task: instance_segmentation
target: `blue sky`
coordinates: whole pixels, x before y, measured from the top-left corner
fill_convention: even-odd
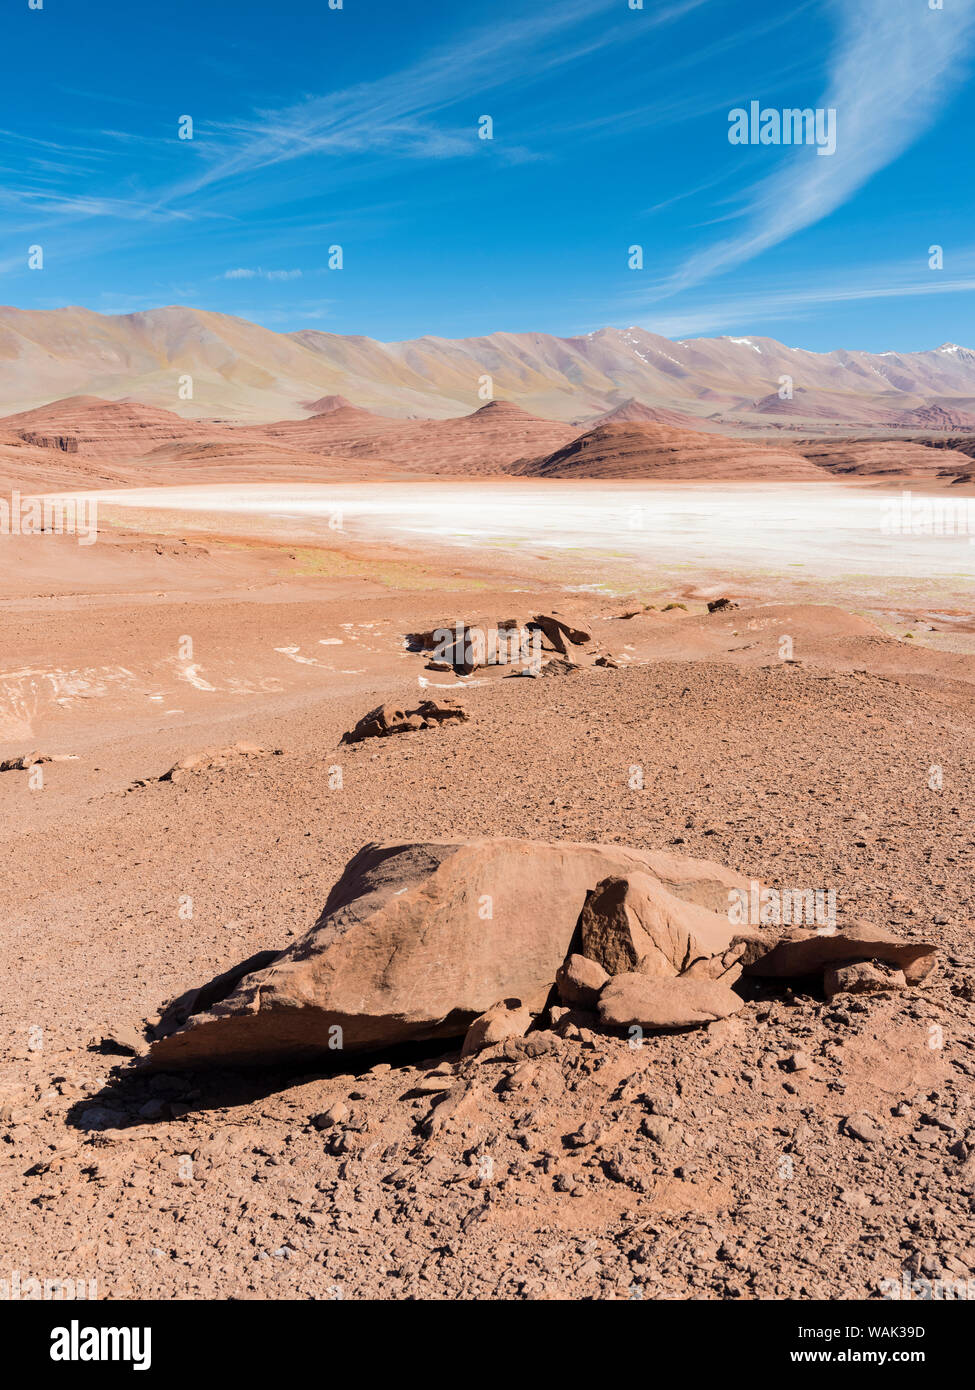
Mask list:
[[[454,0],[348,0],[336,11],[324,0],[177,0],[143,5],[121,0],[45,0],[41,11],[20,2],[3,10],[5,81],[0,103],[0,302],[34,309],[76,304],[113,314],[178,302],[243,316],[280,331],[308,328],[387,339],[535,331],[566,335],[633,323],[672,336],[767,334],[799,347],[915,350],[951,341],[975,346],[975,179],[974,0],[810,0],[642,0],[504,0],[465,6]],[[813,146],[731,145],[728,111],[756,99],[765,107],[834,107],[837,153],[821,157]],[[30,245],[43,246],[43,270],[26,268]],[[644,269],[628,269],[627,248],[642,245]],[[944,268],[930,269],[928,247],[944,246]],[[342,245],[344,268],[329,270],[329,246]],[[178,139],[179,119],[193,117],[193,140]],[[493,119],[493,140],[478,139],[478,122]]]

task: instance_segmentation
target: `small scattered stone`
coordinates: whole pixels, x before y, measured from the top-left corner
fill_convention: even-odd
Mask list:
[[[557,973],[555,982],[564,1005],[595,1010],[600,992],[610,979],[608,972],[597,962],[578,954],[570,954]]]
[[[879,1142],[883,1137],[882,1132],[875,1119],[866,1112],[859,1112],[846,1118],[843,1122],[843,1129],[846,1134],[868,1145]]]
[[[532,1023],[532,1016],[519,999],[508,999],[498,1003],[472,1022],[465,1036],[461,1054],[464,1057],[511,1037],[523,1037]]]
[[[661,1116],[651,1115],[645,1117],[641,1122],[640,1131],[660,1147],[667,1149],[674,1147],[679,1141],[682,1133],[681,1127],[672,1120]]]
[[[824,989],[828,1000],[841,993],[857,994],[901,990],[907,988],[904,971],[878,960],[847,963],[827,968],[824,973]]]
[[[340,1101],[334,1104],[326,1111],[313,1117],[311,1123],[319,1130],[342,1124],[350,1117],[350,1107],[344,1102]]]

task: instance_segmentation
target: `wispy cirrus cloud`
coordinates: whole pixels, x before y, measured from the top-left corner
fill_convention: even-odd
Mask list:
[[[479,147],[474,123],[484,97],[506,87],[527,85],[620,42],[634,41],[633,15],[592,28],[592,21],[620,8],[620,0],[567,0],[520,20],[494,22],[412,64],[376,80],[274,110],[262,110],[245,119],[214,124],[214,131],[224,145],[187,179],[165,192],[166,202],[192,196],[213,185],[312,154],[393,153],[400,157],[439,159],[473,154]],[[640,15],[641,32],[676,21],[707,4],[709,0],[675,0],[670,4],[658,4],[650,15]],[[471,126],[462,130],[435,120],[460,101],[471,102]],[[508,159],[531,158],[528,150],[509,144],[503,156]]]
[[[302,269],[289,269],[267,270],[262,268],[238,267],[226,270],[222,278],[230,280],[245,280],[262,279],[273,282],[289,281],[301,278],[303,274]]]
[[[98,217],[104,217],[136,221],[191,221],[191,214],[182,210],[160,207],[155,203],[127,198],[117,198],[94,195],[61,193],[47,190],[19,188],[0,191],[0,202],[36,208],[45,213],[63,214],[77,220]]]
[[[659,289],[661,296],[673,294],[746,262],[835,211],[872,177],[923,135],[955,88],[963,60],[975,36],[975,0],[949,0],[943,9],[931,9],[921,0],[829,0],[839,24],[839,37],[830,65],[829,86],[818,105],[837,110],[837,150],[831,157],[819,158],[811,147],[792,152],[787,164],[753,187],[742,216],[747,224],[741,232],[691,256]]]
[[[799,318],[823,305],[865,302],[890,299],[910,299],[975,292],[975,246],[956,250],[951,257],[953,272],[928,271],[919,274],[917,262],[883,263],[834,275],[831,279],[818,278],[812,286],[806,278],[791,284],[764,285],[752,290],[715,298],[687,308],[641,316],[642,326],[661,335],[676,338],[712,332],[725,328],[746,331],[751,323]]]
[[[336,157],[316,169],[315,193],[367,178],[399,161],[438,161],[489,154],[501,163],[516,164],[541,157],[506,131],[504,139],[487,146],[477,138],[477,118],[501,93],[519,109],[525,93],[546,79],[609,54],[712,4],[715,0],[652,0],[645,11],[629,11],[620,0],[560,0],[538,8],[525,4],[521,17],[492,17],[374,79],[277,107],[197,121],[196,139],[179,143],[152,127],[133,130],[98,128],[84,144],[74,128],[72,141],[7,132],[31,152],[35,172],[41,158],[53,162],[38,178],[23,171],[0,191],[0,206],[21,211],[23,221],[4,229],[9,236],[27,232],[33,239],[103,220],[113,222],[112,247],[139,245],[155,235],[151,224],[180,219],[221,219],[251,227],[276,206],[287,209],[286,225],[300,226],[308,193],[305,170],[280,174],[273,186],[264,174],[307,157]],[[59,266],[85,258],[104,243],[79,231],[59,246]],[[285,274],[244,263],[223,279],[284,279]],[[115,179],[122,152],[139,149],[140,171]],[[156,162],[167,162],[170,178],[156,174]],[[145,105],[126,97],[123,104]]]

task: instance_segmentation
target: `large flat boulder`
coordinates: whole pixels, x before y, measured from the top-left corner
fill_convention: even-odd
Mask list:
[[[560,966],[571,949],[588,892],[605,879],[642,875],[657,881],[676,930],[686,910],[688,938],[701,932],[701,909],[724,911],[732,889],[747,889],[747,881],[714,863],[611,845],[533,842],[513,838],[368,845],[351,860],[330,893],[318,922],[306,935],[263,968],[243,975],[228,971],[231,988],[221,999],[206,991],[206,1006],[152,1046],[149,1065],[167,1068],[266,1063],[387,1047],[411,1041],[464,1036],[469,1025],[501,999],[518,998],[533,1015],[544,1008]],[[732,933],[726,918],[713,929]]]
[[[476,1019],[471,1048],[515,1025],[520,1032],[559,994],[595,1001],[605,1024],[675,1029],[724,1017],[741,1005],[729,986],[740,973],[795,979],[863,961],[882,962],[915,983],[931,968],[936,954],[930,944],[897,940],[869,924],[853,922],[837,932],[743,926],[729,920],[728,903],[750,885],[717,863],[613,845],[536,842],[517,838],[369,844],[351,860],[332,889],[315,927],[285,951],[252,957],[198,990],[187,991],[161,1017],[146,1065],[167,1069],[304,1062],[427,1040],[463,1038]]]

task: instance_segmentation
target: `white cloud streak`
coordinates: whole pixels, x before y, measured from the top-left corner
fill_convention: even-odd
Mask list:
[[[790,153],[787,163],[753,188],[743,231],[693,256],[659,288],[661,294],[671,295],[745,262],[829,215],[926,132],[956,85],[963,60],[975,34],[975,0],[946,0],[944,10],[930,10],[924,0],[829,0],[840,24],[838,43],[831,62],[828,89],[817,105],[836,109],[838,141],[835,155],[819,158],[815,149],[807,146]],[[745,154],[739,147],[729,146],[730,156]]]
[[[222,278],[230,280],[243,280],[262,279],[272,282],[288,281],[301,278],[303,274],[302,269],[276,270],[267,270],[260,268],[239,267],[226,270]]]
[[[955,274],[929,271],[918,274],[917,265],[889,264],[874,266],[857,274],[814,284],[770,286],[717,299],[681,310],[641,316],[642,326],[663,336],[676,338],[728,328],[743,332],[756,331],[749,326],[761,322],[799,318],[823,305],[862,302],[887,299],[909,299],[948,294],[962,294],[975,291],[975,250],[975,246],[952,253]]]
[[[620,11],[620,0],[565,0],[525,19],[491,23],[458,42],[388,76],[278,110],[257,112],[253,118],[214,127],[228,142],[214,159],[163,196],[167,202],[194,195],[209,186],[310,154],[393,153],[401,157],[448,158],[475,153],[479,146],[474,125],[487,96],[509,86],[527,85],[614,44],[634,41],[636,23],[640,32],[675,21],[705,5],[709,0],[681,0],[658,6],[652,14],[624,12],[622,20],[604,25],[601,30],[572,38],[571,33],[608,11]],[[431,118],[462,101],[471,103],[471,126],[463,130],[434,125]],[[506,157],[527,158],[529,152],[508,147]]]

